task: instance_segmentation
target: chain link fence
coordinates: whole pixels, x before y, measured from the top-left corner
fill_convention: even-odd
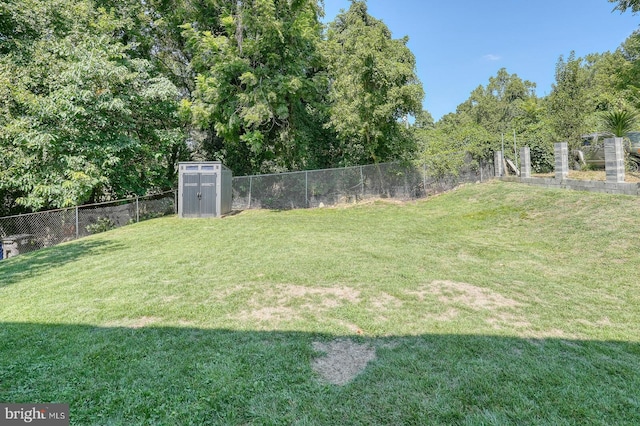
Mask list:
[[[75,207],[0,218],[0,259],[11,257],[18,254],[56,245],[60,243],[144,220],[176,213],[176,191],[170,191],[159,194]]]
[[[236,177],[233,178],[233,210],[241,210],[255,208],[280,209],[308,208],[354,202],[369,198],[389,198],[405,200],[421,198],[449,190],[463,183],[488,180],[494,176],[493,164],[488,162],[473,163],[469,161],[457,175],[433,176],[425,166],[397,163],[388,163],[332,169]]]
[[[493,163],[476,164],[469,162],[457,175],[433,176],[425,166],[397,163],[388,163],[332,169],[235,177],[232,181],[233,200],[232,209],[239,210],[256,208],[275,209],[309,208],[355,202],[372,198],[388,198],[406,200],[422,198],[452,189],[463,183],[487,180],[494,176]],[[155,195],[116,201],[0,218],[0,259],[54,245],[144,220],[176,213],[177,207],[176,190]]]

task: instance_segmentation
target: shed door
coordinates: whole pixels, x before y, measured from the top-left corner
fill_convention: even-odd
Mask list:
[[[200,187],[201,197],[200,212],[202,216],[216,216],[216,186],[217,174],[200,174]]]
[[[212,216],[216,216],[216,190],[217,174],[185,173],[183,176],[183,204],[182,213],[183,217],[191,217]]]
[[[198,195],[200,191],[200,178],[199,173],[185,173],[183,176],[183,195],[182,200],[183,206],[182,211],[183,217],[198,217],[200,213],[200,201]]]

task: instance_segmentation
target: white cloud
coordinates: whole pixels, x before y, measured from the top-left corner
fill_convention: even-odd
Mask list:
[[[501,59],[502,59],[502,57],[498,55],[492,54],[488,54],[483,56],[483,59],[490,61],[497,61]]]

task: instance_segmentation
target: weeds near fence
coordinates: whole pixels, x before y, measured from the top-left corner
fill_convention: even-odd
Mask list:
[[[98,219],[95,224],[87,225],[86,229],[90,234],[94,234],[111,230],[116,228],[115,224],[112,220],[107,217],[103,217]]]

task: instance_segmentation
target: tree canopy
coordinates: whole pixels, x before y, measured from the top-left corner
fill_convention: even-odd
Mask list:
[[[583,134],[605,129],[606,118],[622,110],[635,117],[640,109],[640,33],[634,32],[616,51],[577,56],[573,52],[559,57],[551,94],[541,98],[535,95],[535,85],[502,68],[471,92],[467,100],[437,122],[422,107],[424,92],[416,73],[416,61],[405,37],[395,38],[383,21],[370,15],[365,0],[355,0],[332,21],[323,25],[323,1],[317,0],[0,0],[0,214],[66,206],[148,193],[176,186],[176,162],[189,159],[223,160],[237,175],[330,167],[396,160],[419,159],[437,173],[450,173],[471,156],[475,161],[489,161],[504,139],[531,146],[534,170],[551,168],[553,141],[579,142]],[[639,0],[610,0],[618,11],[640,12]]]
[[[353,1],[349,10],[341,14],[330,24],[325,47],[330,81],[330,114],[329,125],[338,133],[339,149],[344,163],[378,162],[401,157],[404,153],[412,151],[411,140],[403,130],[402,120],[410,115],[415,116],[422,110],[423,89],[415,73],[415,58],[406,45],[408,38],[393,39],[386,25],[368,14],[365,1]]]
[[[113,35],[125,31],[126,24],[113,14],[88,2],[57,0],[38,2],[26,0],[3,4],[3,28],[10,27],[2,36],[7,42],[6,53],[0,57],[0,143],[3,151],[0,160],[0,191],[12,193],[12,202],[32,209],[69,206],[88,201],[144,193],[151,188],[165,189],[172,186],[174,179],[174,162],[186,152],[182,130],[177,119],[177,89],[148,59],[137,57],[134,44],[127,44]]]
[[[282,0],[237,0],[230,8],[221,10],[221,27],[215,31],[199,30],[192,24],[184,24],[184,32],[197,74],[195,92],[192,101],[185,104],[197,125],[210,131],[219,142],[213,154],[226,162],[237,173],[296,169],[305,166],[310,159],[308,154],[313,148],[315,132],[321,132],[322,123],[317,123],[314,116],[320,106],[324,79],[320,73],[322,65],[318,51],[322,29],[319,19],[319,10],[315,0],[286,1]]]
[[[620,12],[624,12],[629,9],[634,13],[640,12],[640,0],[609,0],[610,3],[617,3],[613,10],[619,10]]]
[[[327,167],[410,156],[412,148],[401,121],[419,109],[423,94],[415,73],[415,61],[404,39],[393,39],[386,25],[366,13],[366,4],[358,0],[327,29],[320,20],[323,13],[321,0],[232,0],[218,1],[182,0],[71,0],[16,0],[0,2],[0,197],[3,212],[59,207],[144,193],[175,186],[176,162],[188,158],[223,160],[236,175]],[[370,40],[356,35],[363,28]],[[340,52],[339,44],[351,50]]]

